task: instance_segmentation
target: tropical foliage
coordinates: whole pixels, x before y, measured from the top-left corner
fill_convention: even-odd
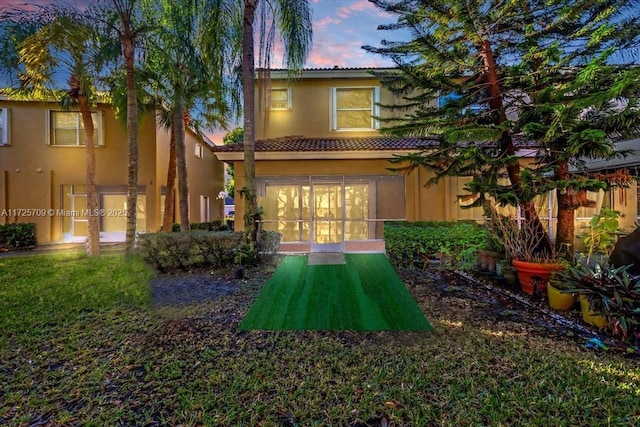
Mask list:
[[[401,1],[371,0],[381,9],[397,16],[397,23],[378,27],[384,30],[402,30],[411,34],[408,41],[395,42],[383,40],[381,47],[364,46],[366,50],[393,59],[399,71],[378,73],[385,85],[403,99],[402,105],[385,105],[390,109],[407,113],[397,119],[386,119],[384,132],[400,135],[437,135],[440,142],[438,149],[396,158],[397,170],[407,171],[423,166],[433,173],[432,183],[447,175],[474,177],[468,188],[471,192],[490,195],[501,204],[519,205],[525,219],[533,223],[541,236],[545,233],[532,203],[534,197],[555,189],[558,199],[558,225],[556,248],[564,248],[573,241],[573,211],[586,203],[585,191],[602,189],[607,183],[583,172],[585,160],[616,157],[614,138],[635,135],[637,131],[638,69],[628,66],[635,56],[638,39],[638,3],[634,1],[515,1],[511,2],[479,1]],[[535,162],[523,165],[519,160],[520,149],[535,149]],[[550,252],[550,244],[543,239],[538,251]],[[500,183],[504,173],[510,178],[507,185]]]

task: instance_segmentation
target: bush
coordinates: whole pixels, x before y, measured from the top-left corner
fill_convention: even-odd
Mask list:
[[[223,224],[221,220],[214,220],[214,221],[199,223],[190,223],[190,230],[214,231],[224,231],[229,229],[228,225]],[[176,223],[172,223],[172,232],[180,232],[180,224]]]
[[[637,343],[640,338],[640,280],[627,273],[628,266],[614,268],[604,263],[591,268],[587,265],[579,264],[570,267],[556,274],[554,278],[554,286],[560,284],[563,293],[576,293],[587,297],[592,311],[608,317],[609,321],[609,328],[614,335],[619,335],[624,339],[632,339]]]
[[[138,251],[145,261],[161,272],[185,271],[204,266],[215,269],[225,268],[234,265],[245,265],[255,262],[269,260],[278,251],[281,234],[274,232],[262,232],[257,249],[260,256],[255,258],[247,255],[246,260],[243,255],[247,252],[246,243],[241,232],[192,230],[185,232],[161,233],[148,233],[139,235]]]
[[[443,254],[451,256],[455,259],[462,254],[469,256],[470,252],[483,248],[487,240],[486,231],[482,226],[472,222],[453,222],[420,221],[416,222],[386,222],[384,226],[384,236],[386,251],[391,262],[398,267],[410,267],[416,262],[423,263],[425,258]]]
[[[193,231],[168,233],[147,233],[139,236],[138,250],[144,260],[161,272],[184,271],[203,266],[207,266],[216,269],[233,265],[235,252],[242,242],[243,238],[242,233],[232,233],[227,231],[213,232],[197,230]]]
[[[35,230],[35,223],[12,223],[10,224],[0,225],[0,248],[10,250],[29,249],[35,247],[36,243]]]

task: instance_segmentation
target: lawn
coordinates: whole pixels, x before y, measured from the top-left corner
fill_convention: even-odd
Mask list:
[[[435,275],[410,275],[406,285],[436,330],[432,332],[386,332],[240,331],[238,325],[259,293],[261,285],[248,279],[237,293],[179,306],[152,306],[148,280],[153,274],[138,260],[127,261],[114,254],[96,260],[77,255],[42,255],[34,257],[0,258],[0,425],[263,425],[412,425],[470,426],[475,425],[598,425],[627,426],[640,424],[640,369],[638,361],[618,354],[596,353],[573,339],[554,336],[507,317],[486,316],[481,304],[435,291]]]

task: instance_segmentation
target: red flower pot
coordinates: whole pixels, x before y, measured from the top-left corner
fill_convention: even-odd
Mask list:
[[[521,287],[526,294],[533,295],[535,289],[541,295],[546,296],[547,292],[547,284],[554,271],[562,270],[564,266],[563,264],[555,263],[543,263],[529,262],[518,260],[513,260],[512,265],[516,269]]]

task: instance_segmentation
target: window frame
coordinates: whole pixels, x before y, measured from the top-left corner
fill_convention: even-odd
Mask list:
[[[269,89],[269,110],[281,111],[292,110],[291,87],[273,87]],[[286,107],[273,107],[273,102],[272,95],[273,91],[282,91],[286,93]]]
[[[330,106],[331,110],[330,115],[330,130],[338,132],[361,131],[375,131],[380,129],[380,121],[373,117],[380,117],[380,86],[346,86],[342,87],[331,87],[331,99]],[[338,128],[338,111],[337,104],[338,98],[337,94],[339,91],[358,90],[362,90],[364,89],[371,90],[371,106],[370,110],[371,120],[371,126],[364,128]],[[363,108],[360,108],[358,109],[349,109],[354,110],[363,111],[367,109]]]
[[[47,146],[56,147],[85,147],[87,144],[80,144],[80,140],[79,136],[82,131],[80,126],[82,118],[80,111],[71,111],[56,109],[49,109],[46,113]],[[56,113],[66,113],[75,114],[77,117],[76,124],[77,122],[76,133],[76,144],[65,145],[57,144],[55,142],[55,133],[52,128],[53,124],[53,118]],[[101,110],[91,110],[92,116],[95,115],[94,124],[94,132],[97,136],[97,141],[95,145],[97,147],[102,147],[105,145],[104,128],[104,112]]]
[[[198,142],[196,142],[195,145],[195,156],[199,158],[204,158],[204,152],[205,154],[204,145]]]
[[[10,109],[3,106],[0,110],[0,146],[11,146],[10,133]]]

